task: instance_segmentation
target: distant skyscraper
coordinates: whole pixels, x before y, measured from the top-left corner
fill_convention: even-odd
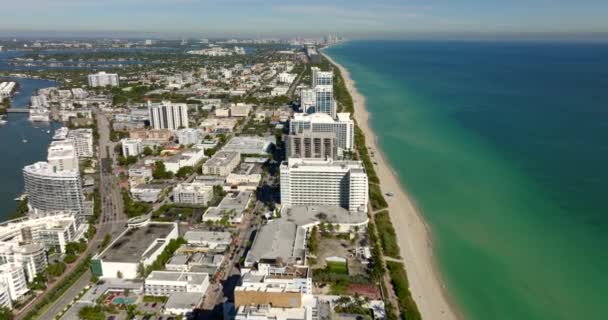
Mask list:
[[[109,74],[105,72],[98,72],[100,73],[88,75],[88,83],[90,87],[101,87],[110,86],[114,87],[119,85],[119,78],[117,74]]]
[[[35,211],[49,212],[62,211],[72,211],[80,214],[84,214],[84,204],[85,198],[83,192],[79,171],[75,170],[69,170],[59,171],[53,168],[53,166],[46,162],[38,162],[31,165],[25,166],[23,170],[25,191],[28,196],[28,205]]]
[[[151,127],[154,129],[169,129],[174,131],[180,129],[189,127],[187,107],[186,103],[173,103],[168,101],[164,101],[159,104],[149,104],[148,108]]]

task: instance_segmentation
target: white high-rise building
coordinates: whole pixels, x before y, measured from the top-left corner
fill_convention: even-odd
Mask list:
[[[173,103],[168,101],[164,101],[159,104],[148,104],[150,122],[152,129],[165,129],[176,130],[189,127],[188,109],[186,103]]]
[[[317,67],[313,67],[311,68],[312,74],[312,86],[315,87],[318,85],[326,85],[333,86],[333,72],[331,71],[322,71]]]
[[[38,162],[31,165],[25,166],[23,170],[25,191],[28,196],[28,204],[33,211],[38,212],[72,211],[78,214],[84,214],[84,203],[85,199],[80,176],[79,171],[75,170],[65,170],[61,171],[57,170],[50,164],[46,162]]]
[[[281,203],[285,206],[338,206],[351,211],[367,211],[368,199],[368,179],[362,163],[358,161],[344,161],[308,159],[291,159],[287,162],[283,162],[280,167],[280,179]]]
[[[335,133],[336,143],[339,153],[345,150],[349,150],[353,148],[354,138],[354,122],[350,118],[350,113],[337,113],[337,120],[324,113],[315,113],[311,114],[299,113],[294,115],[294,117],[290,123],[290,134],[299,134],[309,132],[316,133],[320,133],[324,132],[329,133]]]
[[[315,90],[313,89],[302,89],[300,93],[300,105],[301,111],[307,113],[311,108],[315,106],[316,101],[316,97]]]
[[[119,86],[119,78],[117,74],[109,74],[103,71],[96,74],[94,74],[88,75],[88,83],[90,87],[101,87],[110,86],[114,87],[115,86]]]
[[[24,296],[29,290],[27,286],[27,283],[24,271],[21,267],[15,264],[5,264],[0,266],[0,283],[4,284],[8,288],[8,292],[11,299],[13,301],[17,300]]]
[[[79,170],[79,163],[75,143],[71,138],[66,140],[58,140],[52,141],[48,149],[47,161],[53,168],[56,171],[72,170],[77,171]]]
[[[140,139],[122,139],[121,141],[122,149],[122,153],[124,157],[135,156],[137,156],[143,152],[143,148],[142,140]]]
[[[3,282],[0,282],[0,307],[4,307],[10,310],[12,310],[12,300],[10,296],[10,293],[9,288],[7,284]],[[1,45],[0,47],[0,52],[1,50]]]
[[[301,99],[300,101],[301,111],[305,113],[325,113],[334,118],[336,117],[337,108],[337,104],[333,96],[333,87],[330,85],[318,85],[311,89],[301,89],[300,94]]]
[[[315,100],[314,109],[315,113],[324,113],[334,118],[336,117],[337,108],[337,104],[333,97],[333,87],[330,85],[318,85],[314,88],[315,96]]]

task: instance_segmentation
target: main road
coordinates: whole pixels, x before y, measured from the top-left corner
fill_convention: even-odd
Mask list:
[[[109,234],[114,238],[124,231],[126,223],[126,217],[123,208],[123,203],[117,176],[113,174],[112,165],[116,160],[116,156],[114,153],[114,145],[110,139],[110,122],[103,113],[96,111],[97,128],[99,136],[99,143],[98,156],[100,172],[99,181],[98,185],[100,194],[101,204],[101,213],[97,225],[97,231],[94,237],[85,251],[72,266],[76,265],[91,253],[96,253],[106,235]],[[88,285],[91,274],[88,270],[58,299],[49,307],[39,319],[42,320],[52,320],[58,314]],[[36,304],[32,303],[17,315],[16,320],[24,319],[25,314]],[[65,277],[73,269],[68,269],[64,274]],[[41,299],[46,293],[36,298]],[[58,283],[62,280],[60,280],[54,283]]]

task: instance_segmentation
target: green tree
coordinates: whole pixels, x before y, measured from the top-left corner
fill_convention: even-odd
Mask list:
[[[65,263],[61,262],[56,262],[58,263],[49,264],[47,268],[47,271],[50,276],[55,277],[59,277],[65,271],[66,267]]]
[[[11,310],[5,307],[0,307],[0,319],[5,320],[10,320],[14,319],[14,316]]]
[[[143,154],[146,156],[150,156],[154,154],[154,153],[153,149],[148,146],[145,146],[143,150]]]
[[[77,256],[73,254],[67,254],[64,258],[64,263],[69,264],[70,264],[76,261],[77,260]]]
[[[154,167],[153,173],[152,174],[154,179],[169,179],[173,176],[172,172],[167,171],[165,166],[163,162],[161,161],[156,161]]]
[[[194,168],[191,166],[186,166],[180,168],[175,175],[176,177],[180,178],[184,178],[194,173]]]
[[[102,241],[101,245],[101,249],[103,249],[107,247],[110,243],[112,239],[111,233],[110,235],[109,233],[105,235],[103,240]]]
[[[105,319],[105,315],[102,308],[99,306],[85,306],[79,310],[78,315],[79,319],[86,320],[103,320]]]

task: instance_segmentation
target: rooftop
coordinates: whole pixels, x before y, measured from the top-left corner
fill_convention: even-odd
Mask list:
[[[23,171],[41,176],[45,176],[55,178],[69,178],[73,179],[79,177],[79,172],[75,170],[63,170],[57,171],[47,162],[38,162],[24,167]]]
[[[226,151],[239,152],[243,154],[267,154],[270,150],[271,146],[275,143],[276,138],[273,136],[260,137],[256,136],[236,136],[226,143],[226,144],[221,150]]]
[[[329,206],[284,206],[281,210],[281,220],[286,220],[294,223],[300,226],[308,225],[319,221],[334,224],[359,224],[368,222],[368,215],[363,211],[349,211],[341,207]]]
[[[205,162],[204,166],[224,166],[233,161],[235,158],[240,157],[240,153],[239,152],[231,151],[222,151],[218,152],[211,158]]]
[[[205,282],[203,281],[210,276],[206,273],[192,272],[170,271],[153,271],[146,279],[146,281],[159,281],[182,282],[186,282],[192,284],[199,284]]]
[[[188,242],[204,242],[229,243],[232,241],[232,237],[231,233],[227,232],[218,232],[197,230],[193,230],[185,232],[184,239]]]
[[[114,241],[101,255],[101,259],[105,261],[120,262],[139,262],[146,252],[151,251],[147,249],[154,243],[154,248],[161,243],[155,243],[158,239],[166,239],[169,234],[177,227],[172,223],[151,223],[146,226],[138,228],[129,228]]]
[[[305,242],[306,232],[303,228],[299,228],[295,223],[284,220],[271,221],[260,229],[246,258],[246,262],[250,264],[265,260],[276,260],[280,258],[284,263],[294,263],[298,261],[303,261],[305,253]]]
[[[237,193],[230,193],[226,196],[224,198],[217,207],[209,207],[207,211],[203,214],[205,218],[222,218],[224,214],[229,212],[233,210],[237,216],[242,215],[243,211],[246,209],[252,194],[252,191],[241,191]]]
[[[200,304],[204,294],[199,293],[177,292],[170,295],[165,305],[164,309],[193,309]]]

